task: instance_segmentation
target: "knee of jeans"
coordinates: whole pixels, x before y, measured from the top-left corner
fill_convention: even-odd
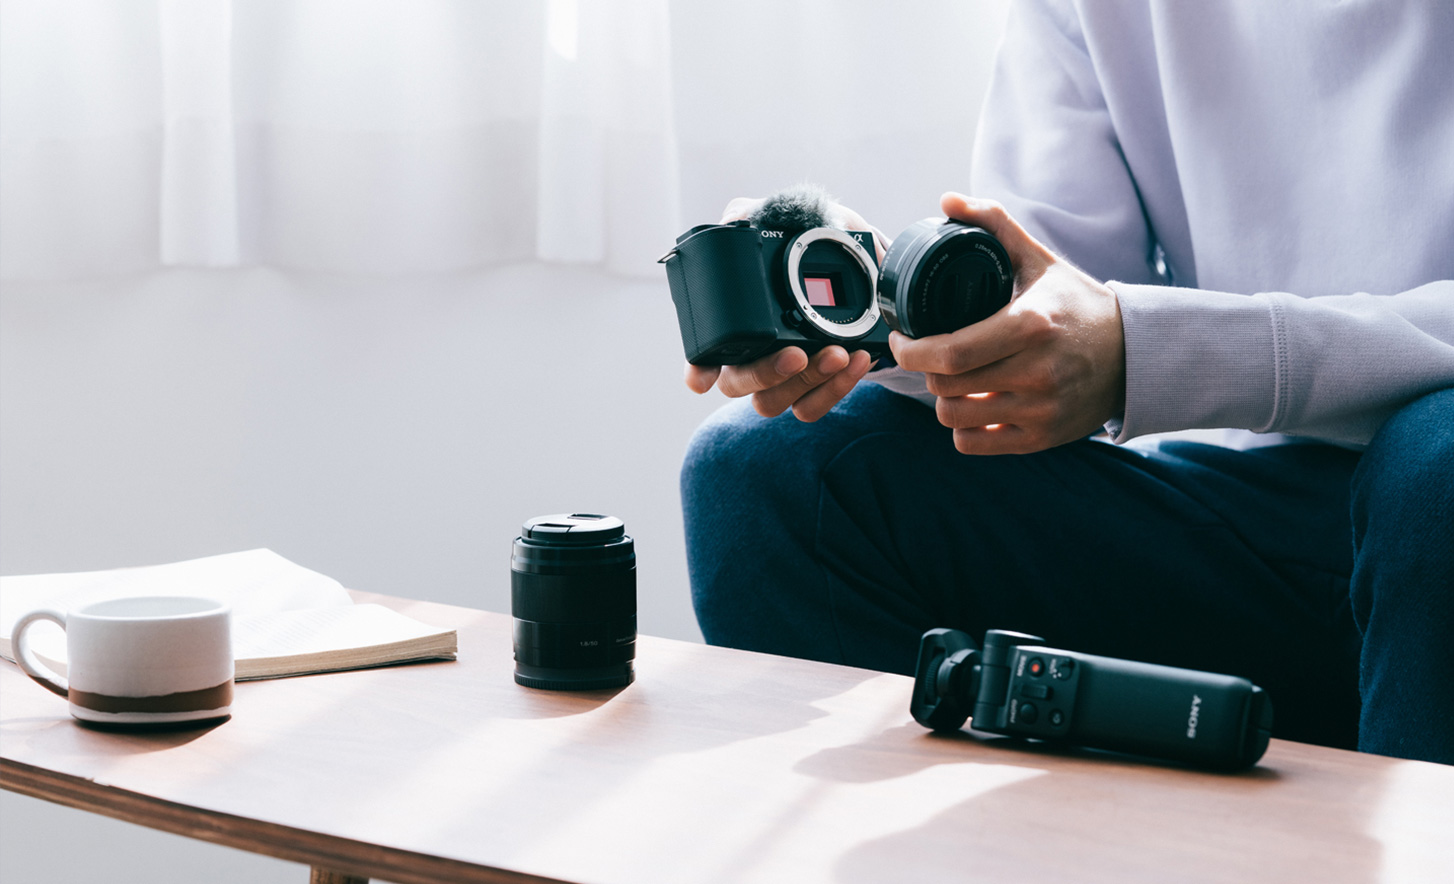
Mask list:
[[[1450,537],[1448,521],[1454,508],[1454,388],[1425,396],[1402,408],[1386,421],[1363,454],[1353,478],[1353,511],[1355,532],[1367,529],[1370,516],[1392,521],[1389,528],[1401,523],[1406,530],[1429,531],[1443,521],[1445,538]]]
[[[1376,597],[1396,587],[1403,596],[1413,593],[1431,603],[1451,597],[1441,591],[1429,595],[1427,588],[1447,586],[1454,577],[1454,439],[1454,388],[1418,399],[1389,418],[1363,454],[1352,479],[1352,521],[1355,561],[1351,591],[1354,615],[1361,629],[1367,629]]]
[[[763,491],[780,498],[790,491],[796,493],[815,486],[823,465],[852,440],[868,430],[900,419],[905,408],[920,409],[918,405],[874,385],[860,385],[823,419],[808,424],[787,413],[771,418],[761,417],[746,398],[727,403],[700,426],[689,443],[681,471],[682,501],[687,508],[728,495]]]
[[[742,474],[751,471],[750,463],[761,446],[755,441],[765,430],[766,420],[757,414],[745,399],[727,403],[711,415],[693,434],[683,460],[680,477],[683,502],[690,507],[696,491],[716,485],[732,474]]]
[[[726,404],[699,427],[688,446],[680,477],[688,569],[693,603],[703,636],[709,643],[759,650],[782,651],[772,643],[771,612],[792,604],[793,589],[807,583],[803,573],[814,566],[803,546],[801,531],[812,527],[816,494],[809,491],[813,473],[807,452],[812,428],[790,416],[762,418],[745,399]],[[762,595],[769,584],[775,588],[769,596]]]

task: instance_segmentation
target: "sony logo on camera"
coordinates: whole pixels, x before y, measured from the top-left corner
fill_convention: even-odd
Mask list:
[[[1186,736],[1190,739],[1195,739],[1199,717],[1201,698],[1194,694],[1192,700]]]

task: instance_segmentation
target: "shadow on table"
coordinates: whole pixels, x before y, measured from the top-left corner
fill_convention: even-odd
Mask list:
[[[1074,882],[1293,880],[1360,882],[1378,880],[1383,848],[1368,832],[1375,800],[1367,800],[1373,783],[1359,773],[1332,787],[1333,772],[1317,765],[1275,756],[1247,772],[1216,773],[1107,753],[963,734],[911,736],[916,726],[893,727],[860,744],[821,751],[798,764],[798,772],[847,784],[911,776],[934,766],[959,764],[1040,768],[1041,775],[1008,781],[943,809],[915,826],[911,803],[897,809],[909,818],[904,829],[850,849],[833,866],[834,881],[864,884],[900,879],[909,856],[919,880],[993,880]],[[869,766],[862,763],[865,752],[887,755]]]
[[[53,751],[83,750],[103,740],[108,754],[140,754],[165,750],[185,745],[224,725],[226,721],[213,720],[203,723],[184,723],[122,727],[95,726],[69,717],[32,716],[25,718],[0,718],[0,730],[17,739],[43,738],[50,743]]]
[[[1227,773],[1203,770],[1175,762],[1144,758],[1078,747],[1028,741],[977,732],[935,733],[913,723],[890,728],[860,743],[826,749],[806,758],[794,767],[794,771],[813,777],[847,783],[862,783],[907,776],[936,765],[967,762],[1021,765],[1035,765],[1043,758],[1084,759],[1106,768],[1125,767],[1136,769],[1182,771],[1190,775],[1253,780],[1276,780],[1280,776],[1276,770],[1260,766],[1244,771]],[[864,764],[865,753],[870,753],[874,763]]]
[[[649,660],[633,685],[608,691],[575,692],[538,690],[522,687],[508,695],[508,702],[496,702],[491,714],[505,719],[546,719],[593,713],[593,739],[601,749],[618,740],[631,745],[633,753],[662,755],[709,750],[741,740],[794,730],[830,714],[818,703],[881,675],[867,670],[835,669],[830,679],[783,677],[783,658],[753,655],[736,659],[736,666],[709,669],[670,659]]]
[[[523,719],[544,719],[564,717],[592,712],[611,702],[624,692],[629,690],[630,686],[590,691],[549,691],[519,686],[518,695],[511,704],[498,707],[496,713],[500,718]]]

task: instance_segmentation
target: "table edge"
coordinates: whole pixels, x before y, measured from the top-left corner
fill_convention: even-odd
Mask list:
[[[324,869],[404,884],[435,884],[440,881],[461,884],[566,884],[558,879],[541,877],[329,835],[173,802],[5,758],[0,758],[0,789],[194,839]]]

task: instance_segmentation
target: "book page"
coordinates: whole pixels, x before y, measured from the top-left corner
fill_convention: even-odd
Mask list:
[[[296,564],[265,548],[162,565],[75,573],[0,577],[0,656],[14,660],[10,639],[13,626],[22,615],[38,608],[65,610],[93,601],[137,595],[189,595],[215,598],[232,605],[234,626],[266,614],[300,609],[353,606],[352,599],[338,581]],[[65,661],[64,633],[51,623],[41,623],[32,628],[31,641],[37,653],[53,662]]]
[[[358,649],[447,634],[452,630],[433,627],[382,606],[373,604],[358,604],[343,608],[336,607],[284,612],[259,616],[237,623],[233,631],[235,656],[238,660],[311,655],[343,650]]]

